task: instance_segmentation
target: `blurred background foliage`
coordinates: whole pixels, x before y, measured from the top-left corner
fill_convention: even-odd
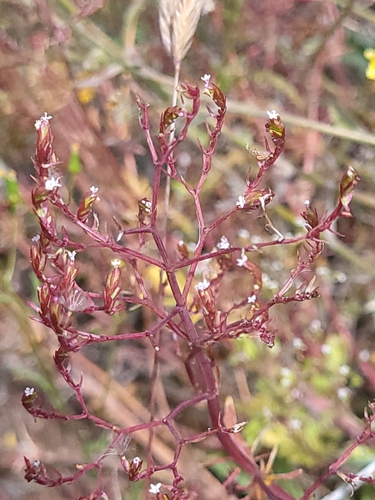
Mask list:
[[[275,308],[273,322],[279,333],[272,351],[257,340],[245,336],[219,349],[223,396],[233,394],[239,421],[248,421],[242,434],[255,453],[264,453],[265,464],[273,449],[273,472],[282,473],[302,467],[305,472],[282,484],[298,497],[361,432],[364,407],[375,394],[375,350],[374,339],[375,291],[374,209],[375,105],[374,57],[375,39],[375,8],[371,0],[262,0],[216,0],[215,10],[201,19],[196,36],[182,67],[182,79],[194,83],[208,72],[227,95],[229,110],[212,171],[201,195],[208,223],[232,206],[243,192],[246,175],[257,166],[245,146],[262,148],[266,110],[277,109],[287,126],[287,150],[266,179],[276,196],[268,211],[271,221],[286,236],[304,231],[299,215],[307,198],[322,214],[334,206],[340,176],[350,163],[363,178],[352,201],[353,219],[338,220],[337,230],[343,237],[327,233],[327,247],[315,270],[322,297],[317,301]],[[35,120],[45,111],[53,116],[52,127],[65,184],[77,200],[92,184],[100,187],[99,217],[115,233],[112,215],[123,224],[135,224],[138,199],[149,197],[153,168],[140,127],[134,93],[151,104],[150,118],[156,134],[160,112],[171,103],[173,66],[160,41],[156,1],[148,0],[0,0],[0,341],[1,409],[0,430],[1,499],[74,499],[90,490],[90,476],[71,486],[48,490],[23,481],[23,454],[69,473],[74,463],[91,460],[106,446],[107,434],[84,423],[33,422],[19,404],[24,385],[35,385],[55,407],[69,411],[77,410],[51,363],[56,343],[48,331],[29,319],[37,285],[29,266],[29,242],[38,229],[30,207],[30,197]],[[86,374],[86,393],[92,408],[124,425],[149,418],[147,408],[150,380],[147,345],[140,342],[88,349],[78,355],[74,366]],[[296,264],[296,248],[271,248],[253,257],[263,272],[263,298],[270,298]],[[194,245],[197,228],[190,199],[180,186],[173,183],[169,226],[171,246],[181,239]],[[241,214],[222,225],[211,241],[213,247],[224,233],[231,243],[247,244],[271,238],[258,214]],[[190,395],[185,372],[170,358],[167,344],[162,353],[161,374],[165,389],[156,397],[161,410]],[[190,180],[197,178],[202,163],[196,137],[205,142],[204,122],[207,118],[203,108],[177,158],[179,169]],[[207,481],[223,481],[234,469],[234,464],[221,460],[215,439],[188,448],[185,461],[200,460],[212,473]],[[144,311],[134,310],[115,318],[80,318],[82,325],[96,332],[110,328],[112,333],[130,328],[145,328],[152,319]],[[81,286],[98,290],[108,267],[109,256],[96,252],[81,263]],[[109,498],[145,498],[141,485],[128,485],[115,461],[108,463]],[[223,307],[248,288],[247,277],[238,271],[231,274],[219,302]],[[357,449],[343,468],[354,473],[374,459],[373,441]],[[195,408],[178,417],[185,428],[203,431],[209,425],[204,408]],[[237,477],[227,498],[241,498],[238,486],[248,484],[244,474]],[[363,500],[374,498],[374,489],[362,487],[353,497]],[[128,448],[131,456],[142,453],[142,439],[135,438]],[[157,443],[162,458],[164,447],[174,448],[163,434]],[[322,496],[341,481],[333,477],[320,491]],[[149,287],[155,286],[159,276],[148,270]]]

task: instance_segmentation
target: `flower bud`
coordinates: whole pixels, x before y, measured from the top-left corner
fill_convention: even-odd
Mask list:
[[[137,476],[141,469],[143,464],[143,459],[142,461],[139,457],[135,457],[134,459],[130,461],[130,464],[128,461],[128,469],[127,469],[129,480],[132,481],[136,480]]]
[[[32,202],[33,206],[37,209],[45,202],[47,201],[49,194],[48,190],[43,186],[38,186],[36,189],[32,190],[31,196],[32,198]]]
[[[266,206],[271,202],[274,196],[274,192],[269,188],[265,189],[257,190],[252,190],[247,194],[245,196],[245,203],[244,208],[250,210],[254,210],[260,208],[264,211]]]
[[[146,219],[149,214],[151,213],[152,205],[151,201],[146,198],[142,198],[138,203],[139,212],[138,210],[138,216],[137,216],[141,224],[145,224]]]
[[[21,401],[24,408],[29,412],[33,407],[33,405],[38,396],[37,392],[34,388],[26,387],[22,395]]]
[[[280,142],[285,140],[285,127],[281,120],[280,116],[277,112],[273,110],[274,111],[268,112],[267,111],[269,119],[265,126],[266,130],[271,135],[272,141],[276,144]]]
[[[177,245],[177,250],[178,248],[179,255],[182,260],[188,259],[189,255],[189,252],[187,247],[183,240],[180,240]]]
[[[106,282],[104,292],[104,306],[107,313],[112,314],[115,312],[114,309],[117,297],[121,291],[120,283],[122,275],[121,266],[123,263],[119,259],[115,259],[111,262],[113,269],[106,275]]]
[[[311,208],[309,201],[306,201],[305,204],[306,209],[305,211],[301,213],[302,218],[307,222],[306,227],[308,230],[313,228],[317,226],[319,223],[319,217],[316,208]]]
[[[93,186],[90,190],[85,196],[81,202],[78,208],[77,212],[77,216],[79,220],[85,223],[87,221],[88,217],[92,210],[92,207],[95,201],[99,199],[96,193],[98,189]]]
[[[40,238],[38,239],[34,239],[32,244],[30,248],[30,259],[33,270],[35,274],[39,280],[44,281],[45,278],[43,274],[47,261],[46,256],[42,251],[40,242]]]
[[[35,158],[37,163],[39,167],[47,168],[51,166],[56,164],[56,157],[53,150],[52,144],[53,140],[53,136],[49,121],[52,118],[45,113],[40,119],[36,121],[35,126],[37,133],[36,149]]]
[[[206,75],[201,79],[205,82],[205,87],[202,94],[205,94],[211,98],[221,111],[226,111],[226,99],[224,95],[218,86],[211,82],[211,78],[210,75]]]
[[[355,187],[358,183],[360,181],[360,177],[352,166],[349,166],[346,172],[342,178],[340,184],[340,201],[342,205],[344,210],[341,214],[343,216],[350,217],[351,213],[349,205],[353,196]]]
[[[174,106],[172,107],[168,107],[164,112],[161,117],[159,131],[160,129],[160,133],[164,135],[169,127],[175,122],[177,118],[183,116],[184,114],[181,108],[177,107],[178,106]]]

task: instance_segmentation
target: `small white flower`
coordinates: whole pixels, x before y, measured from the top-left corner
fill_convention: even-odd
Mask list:
[[[199,291],[203,291],[210,287],[210,283],[205,277],[203,281],[198,283],[195,287],[196,290]]]
[[[328,267],[324,266],[318,266],[315,271],[317,275],[321,276],[325,276],[329,275],[330,272]]]
[[[279,283],[275,280],[269,279],[271,278],[267,275],[262,274],[262,280],[264,275],[266,277],[263,282],[263,285],[269,289],[272,290],[272,289],[276,289],[279,287]]]
[[[325,355],[330,354],[332,350],[331,346],[327,345],[328,344],[323,344],[321,347],[321,352]]]
[[[247,297],[247,303],[252,304],[254,304],[255,303],[257,298],[255,294],[254,295]]]
[[[230,244],[226,236],[222,236],[219,243],[216,245],[219,250],[229,249],[230,248]]]
[[[239,267],[243,267],[248,260],[248,258],[246,254],[244,249],[243,248],[241,252],[241,256],[238,260],[237,258],[237,264]]]
[[[33,393],[34,395],[35,389],[33,388],[27,387],[24,389],[24,393],[26,397],[28,397],[32,395]]]
[[[201,76],[201,80],[204,82],[205,86],[206,87],[210,84],[211,76],[212,75],[206,74],[202,77]]]
[[[310,323],[310,327],[309,327],[312,332],[318,332],[322,327],[321,321],[319,319],[315,319]]]
[[[37,131],[39,130],[43,121],[48,121],[52,119],[52,116],[47,115],[46,111],[35,123],[34,126]]]
[[[252,235],[251,238],[251,243],[252,243],[256,245],[262,243],[263,243],[263,238],[258,235]]]
[[[111,261],[111,265],[115,268],[121,267],[120,266],[124,263],[119,259],[114,259]]]
[[[238,237],[243,239],[247,239],[250,238],[250,232],[246,229],[242,228],[238,230]]]
[[[301,429],[302,425],[302,424],[301,420],[297,419],[291,419],[289,423],[289,425],[290,429],[294,430],[298,430]]]
[[[293,339],[292,344],[294,348],[294,349],[299,350],[303,350],[305,347],[305,345],[301,338],[297,337],[296,337],[294,338]]]
[[[40,235],[38,234],[32,238],[31,241],[34,243],[38,243],[40,240]]]
[[[55,189],[56,188],[61,187],[60,178],[61,177],[51,177],[45,181],[45,188],[49,191],[51,191]]]
[[[135,466],[138,467],[138,466],[141,462],[143,460],[139,459],[141,458],[137,456],[135,457],[134,457],[132,461]]]
[[[34,468],[35,467],[39,467],[40,466],[40,462],[37,458],[33,463]]]
[[[275,110],[271,110],[273,111],[267,111],[267,114],[270,120],[273,119],[277,119],[275,120],[279,119],[279,113]]]
[[[91,194],[94,195],[98,192],[99,188],[94,186],[91,186],[90,189]]]
[[[237,203],[236,201],[236,206],[240,208],[240,209],[244,208],[246,202],[245,197],[241,195],[242,196],[239,196]]]
[[[74,262],[75,261],[75,257],[77,253],[76,251],[71,251],[67,250],[68,257],[70,261]]]
[[[337,395],[339,399],[343,401],[347,400],[350,396],[351,392],[349,388],[345,387],[342,387],[337,390]]]
[[[366,349],[364,349],[359,352],[358,356],[361,362],[366,362],[370,361],[371,357],[370,351]]]
[[[338,372],[339,370],[340,375],[346,376],[349,375],[350,371],[350,367],[347,365],[345,364],[340,366]]]
[[[303,393],[299,390],[295,388],[293,388],[290,393],[293,399],[297,399],[296,400],[301,398],[302,396],[303,398]]]
[[[282,367],[280,371],[280,372],[283,378],[284,377],[288,377],[288,378],[292,376],[292,373],[290,369],[286,367]]]
[[[310,208],[310,200],[306,199],[305,201],[304,199],[304,204],[307,210],[308,209]]]
[[[341,284],[346,282],[347,280],[347,275],[343,272],[338,271],[335,275],[334,278],[336,283]]]
[[[153,484],[151,483],[150,485],[149,492],[153,494],[158,494],[160,492],[161,484],[162,483]]]

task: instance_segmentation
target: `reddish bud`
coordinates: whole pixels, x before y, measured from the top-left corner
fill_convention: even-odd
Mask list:
[[[266,206],[271,202],[274,196],[274,192],[269,188],[265,189],[259,190],[252,190],[247,194],[245,194],[245,204],[244,208],[249,210],[253,210],[261,208],[264,212]]]
[[[49,307],[51,298],[49,286],[47,283],[43,283],[40,287],[37,288],[37,293],[41,311],[41,317],[47,317],[49,312]]]
[[[185,82],[186,83],[182,83],[178,86],[178,90],[182,96],[188,99],[195,99],[199,98],[200,92],[199,93],[199,88],[197,86],[193,86]]]
[[[37,209],[46,201],[47,201],[49,193],[47,189],[43,186],[38,186],[36,189],[32,190],[31,196],[32,198],[32,202],[33,206]]]
[[[180,240],[177,245],[177,250],[178,248],[179,255],[182,260],[188,259],[189,255],[189,252],[187,247],[183,240]]]
[[[201,79],[205,82],[205,87],[203,93],[209,96],[222,112],[226,110],[226,99],[224,95],[218,86],[211,82],[211,78],[210,75],[206,75]]]
[[[268,330],[265,328],[261,328],[260,331],[260,338],[268,347],[272,348],[274,345],[275,338],[277,333],[276,330]]]
[[[87,221],[88,217],[92,210],[92,207],[95,201],[99,199],[97,195],[98,188],[97,188],[93,186],[90,190],[85,196],[81,202],[78,208],[77,212],[77,216],[80,221],[85,222]]]
[[[177,118],[182,116],[185,114],[184,113],[181,108],[177,107],[178,106],[174,106],[172,107],[168,107],[164,112],[161,117],[160,123],[160,127],[159,129],[161,134],[165,134],[168,128],[169,127],[175,122]]]
[[[112,314],[115,312],[116,299],[121,291],[120,283],[122,274],[121,267],[122,263],[119,259],[115,259],[111,262],[113,269],[106,275],[106,282],[104,292],[104,306],[107,313]]]
[[[45,278],[43,274],[47,261],[46,256],[42,251],[41,247],[40,238],[38,234],[38,237],[33,238],[33,242],[30,249],[30,258],[32,267],[35,274],[39,280],[44,281]]]
[[[281,142],[285,142],[285,127],[281,120],[280,115],[276,111],[268,112],[269,119],[265,126],[266,130],[271,136],[273,142],[277,145]]]
[[[319,224],[319,218],[318,213],[316,209],[310,207],[310,202],[306,199],[305,204],[306,209],[305,211],[301,213],[302,218],[307,222],[306,226],[308,230],[309,230],[315,227]]]
[[[128,471],[127,469],[129,480],[133,481],[137,479],[137,475],[140,471],[142,467],[144,461],[139,458],[140,457],[135,457],[128,465]]]
[[[340,201],[344,209],[341,215],[345,217],[351,217],[351,213],[349,205],[353,196],[355,187],[358,183],[360,181],[360,177],[352,166],[349,166],[346,172],[342,178],[340,184]]]
[[[40,119],[36,121],[35,126],[37,133],[36,150],[35,157],[38,167],[47,168],[54,165],[57,163],[55,154],[53,150],[52,144],[53,140],[53,136],[49,121],[52,118],[45,113]]]
[[[38,393],[37,392],[34,388],[26,387],[22,395],[21,401],[24,408],[29,412],[32,410],[35,401],[38,397]]]
[[[152,205],[151,201],[146,198],[142,198],[138,203],[138,207],[139,211],[137,216],[141,224],[145,224],[146,219],[149,214],[150,214],[152,209]]]

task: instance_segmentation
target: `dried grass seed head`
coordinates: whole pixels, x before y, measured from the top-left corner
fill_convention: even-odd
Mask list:
[[[162,41],[166,50],[172,57],[175,65],[180,64],[190,47],[201,15],[211,12],[214,8],[214,4],[213,0],[159,0],[159,22]]]

